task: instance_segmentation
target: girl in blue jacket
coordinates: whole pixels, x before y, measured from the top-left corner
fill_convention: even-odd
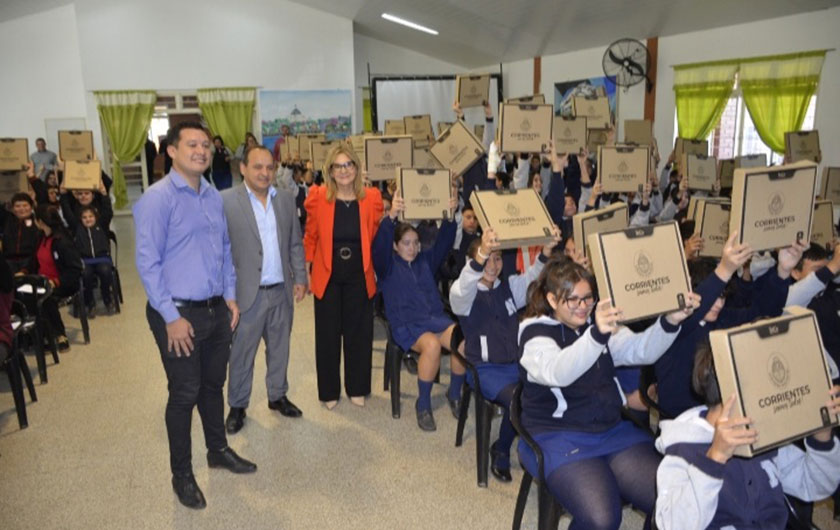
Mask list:
[[[491,447],[491,473],[502,482],[511,482],[509,453],[515,434],[509,418],[509,408],[513,391],[519,379],[518,361],[519,353],[517,344],[518,310],[525,306],[528,286],[537,278],[559,240],[559,230],[555,227],[556,240],[544,246],[535,263],[526,273],[502,277],[503,262],[495,231],[491,228],[485,231],[480,241],[474,241],[468,250],[469,260],[450,290],[450,306],[459,319],[465,338],[465,357],[476,367],[481,383],[481,392],[485,399],[501,404],[506,408],[499,430],[499,437]]]
[[[543,451],[546,486],[573,518],[570,529],[619,529],[623,502],[628,502],[649,515],[654,508],[656,471],[661,458],[655,450],[652,437],[621,417],[624,395],[615,376],[615,366],[650,364],[663,354],[675,339],[681,323],[699,303],[699,297],[692,293],[687,296],[686,308],[661,317],[642,333],[636,333],[618,324],[622,317],[622,308],[612,306],[609,298],[596,303],[594,279],[588,271],[576,263],[551,259],[529,290],[526,318],[519,325],[519,337],[522,390],[522,424]],[[519,442],[520,461],[533,474],[537,473],[535,456],[525,443]]]
[[[383,295],[386,314],[394,341],[405,351],[414,350],[420,354],[418,365],[418,398],[415,405],[418,425],[423,431],[435,431],[436,427],[431,408],[431,389],[440,365],[441,348],[449,348],[454,324],[446,314],[434,276],[447,256],[454,243],[457,224],[451,220],[443,221],[432,249],[421,252],[418,232],[410,224],[395,222],[404,207],[404,201],[400,195],[395,194],[389,214],[382,221],[373,242],[373,258],[378,288]],[[447,396],[452,414],[457,417],[461,387],[464,380],[465,367],[453,356],[451,363],[450,387]],[[456,199],[450,197],[450,213],[455,210]]]
[[[735,398],[734,394],[723,403],[719,392],[710,348],[703,344],[696,352],[692,382],[695,392],[704,398],[706,404],[687,410],[674,420],[662,421],[660,437],[656,441],[657,449],[665,455],[657,471],[656,524],[659,529],[700,530],[708,528],[722,528],[783,530],[789,518],[784,494],[789,494],[804,500],[817,500],[831,496],[840,482],[840,445],[828,427],[805,439],[804,451],[792,444],[749,458],[732,458],[738,446],[755,442],[760,433],[749,427],[750,418],[730,418]],[[840,386],[834,386],[827,397],[829,413],[834,416],[840,412]]]

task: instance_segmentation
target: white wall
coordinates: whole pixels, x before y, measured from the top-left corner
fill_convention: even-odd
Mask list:
[[[46,136],[45,118],[77,118],[86,116],[85,94],[82,76],[75,12],[72,4],[36,14],[0,23],[0,88],[0,99],[2,106],[0,113],[0,136],[28,137],[31,152],[35,150],[34,139]],[[48,145],[49,149],[58,152],[58,145]]]
[[[796,52],[830,48],[840,48],[840,6],[832,9],[710,30],[660,38],[657,82],[655,134],[665,156],[666,146],[673,144],[675,103],[673,88],[673,65],[696,62]],[[840,151],[836,148],[840,140],[840,50],[827,53],[822,73],[817,99],[815,126],[820,132],[824,164],[840,165]]]
[[[354,131],[361,131],[363,126],[362,117],[362,94],[361,87],[369,87],[368,72],[368,64],[370,68],[371,78],[377,75],[454,75],[465,70],[461,67],[405,48],[381,41],[356,33],[353,37],[356,94],[354,98],[355,115],[360,118],[354,123]]]

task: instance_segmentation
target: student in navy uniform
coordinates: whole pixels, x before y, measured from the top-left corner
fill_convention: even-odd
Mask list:
[[[456,223],[450,220],[443,221],[439,234],[432,249],[421,252],[418,233],[410,224],[396,222],[396,218],[404,208],[404,200],[396,194],[389,214],[382,220],[373,242],[373,259],[378,288],[383,294],[386,314],[394,340],[404,351],[413,350],[419,352],[418,373],[419,396],[415,405],[418,425],[423,431],[435,431],[436,427],[431,408],[431,389],[440,365],[441,348],[449,348],[454,324],[445,313],[434,275],[452,247],[455,239]],[[465,368],[456,358],[452,358],[452,372],[447,397],[452,414],[457,417]],[[450,211],[456,207],[456,198],[450,197]]]
[[[555,241],[545,246],[535,264],[527,273],[500,279],[502,268],[502,259],[495,231],[489,228],[479,240],[474,241],[469,250],[469,261],[451,288],[449,297],[452,310],[458,317],[465,337],[465,357],[476,367],[481,383],[481,390],[485,399],[504,405],[505,411],[499,431],[499,437],[491,447],[491,471],[496,478],[503,482],[510,482],[510,450],[515,434],[509,416],[509,407],[513,391],[519,379],[517,335],[518,327],[518,310],[525,306],[528,286],[537,278],[559,240],[559,231]],[[474,385],[468,373],[467,379],[469,384]]]
[[[788,293],[788,278],[806,246],[800,243],[779,250],[779,262],[775,270],[761,276],[752,290],[753,295],[747,308],[726,308],[728,286],[735,272],[746,263],[753,253],[749,245],[736,243],[737,232],[733,232],[725,244],[721,261],[717,266],[707,259],[692,261],[689,265],[693,288],[702,299],[699,309],[683,323],[679,336],[655,364],[659,406],[667,418],[673,418],[690,408],[703,404],[699,397],[692,393],[690,384],[694,355],[698,344],[707,340],[710,331],[737,326],[759,318],[781,315]]]
[[[761,434],[750,426],[750,418],[730,418],[736,395],[730,396],[724,404],[719,391],[710,347],[703,345],[696,353],[692,383],[695,391],[704,398],[705,404],[685,411],[676,420],[664,420],[655,446],[665,455],[657,472],[656,525],[661,530],[685,530],[713,528],[741,528],[784,529],[788,520],[785,493],[806,500],[819,500],[832,494],[840,482],[840,445],[828,427],[805,439],[805,451],[792,444],[749,458],[732,458],[737,447],[755,442]],[[830,415],[840,414],[840,386],[834,386],[826,399]]]
[[[102,299],[108,315],[112,315],[117,309],[112,299],[113,271],[113,263],[111,257],[111,244],[108,235],[98,223],[98,211],[92,206],[85,206],[81,208],[79,220],[67,219],[69,225],[75,236],[75,243],[84,263],[83,277],[84,299],[89,319],[94,317],[96,304],[93,290],[95,281],[98,277]]]
[[[681,323],[698,305],[700,297],[693,293],[687,295],[686,308],[661,317],[643,333],[635,333],[617,323],[622,319],[622,308],[612,306],[609,298],[596,303],[594,278],[585,268],[562,257],[548,262],[529,292],[525,318],[519,326],[519,337],[522,390],[522,424],[543,450],[547,487],[573,518],[570,529],[616,529],[620,526],[622,505],[627,501],[648,515],[654,508],[656,469],[660,460],[649,434],[620,417],[624,396],[615,377],[615,366],[650,364],[662,355],[676,337]],[[536,473],[535,456],[525,443],[519,442],[520,461],[532,474]]]

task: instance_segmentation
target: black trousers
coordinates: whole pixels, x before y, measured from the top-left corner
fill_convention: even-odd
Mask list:
[[[159,349],[167,377],[169,394],[165,416],[170,452],[170,465],[173,474],[182,475],[192,473],[191,454],[191,428],[193,408],[197,405],[202,424],[207,449],[217,451],[227,447],[224,425],[224,406],[223,391],[231,345],[230,314],[227,306],[222,303],[210,308],[179,308],[180,315],[191,323],[195,334],[193,339],[194,349],[190,355],[178,357],[168,350],[166,324],[161,315],[147,303],[147,319]]]
[[[341,393],[341,384],[339,370],[342,347],[344,352],[344,385],[347,395],[353,397],[370,395],[371,389],[371,374],[373,327],[373,304],[367,293],[364,274],[343,274],[335,268],[340,267],[339,260],[334,260],[334,267],[323,298],[314,300],[316,361],[319,401],[337,401]]]
[[[58,306],[59,301],[67,297],[74,295],[79,289],[78,280],[70,285],[60,285],[54,289],[51,296],[45,299],[42,305],[44,316],[48,321],[54,335],[59,336],[66,336],[66,330]]]
[[[113,281],[113,275],[112,264],[108,263],[98,263],[94,264],[85,264],[83,272],[84,300],[87,307],[95,306],[94,289],[95,280],[98,278],[103,302],[107,307],[111,302],[111,292]]]

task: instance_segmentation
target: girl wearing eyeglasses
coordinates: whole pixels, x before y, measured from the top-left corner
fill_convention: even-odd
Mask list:
[[[655,500],[656,470],[661,458],[655,449],[651,435],[621,418],[624,395],[615,376],[615,366],[650,364],[663,354],[676,337],[680,324],[699,303],[699,297],[691,292],[686,298],[686,308],[663,316],[641,334],[619,325],[623,309],[612,306],[610,299],[596,301],[594,278],[585,268],[564,258],[550,260],[529,290],[526,318],[519,325],[520,366],[523,384],[522,399],[522,424],[543,450],[546,485],[557,500],[573,517],[570,529],[616,529],[620,527],[622,504],[628,502],[647,514],[651,513]],[[519,443],[520,462],[533,474],[537,473],[535,456],[524,442]]]
[[[373,332],[373,298],[376,292],[371,245],[382,217],[383,205],[379,189],[363,186],[363,176],[355,151],[342,143],[328,154],[323,170],[324,184],[311,187],[304,204],[307,213],[304,240],[305,257],[310,275],[309,285],[314,295],[316,363],[319,399],[329,410],[337,405],[341,392],[340,366],[342,347],[344,352],[344,388],[353,405],[363,406],[371,387],[371,367]]]
[[[391,210],[380,225],[373,244],[373,259],[379,288],[384,298],[385,311],[394,341],[405,351],[414,350],[420,354],[418,365],[418,398],[415,404],[418,426],[425,431],[435,431],[436,427],[431,408],[431,389],[440,365],[441,348],[449,349],[454,324],[444,311],[442,300],[434,276],[453,246],[458,226],[451,218],[443,221],[433,247],[422,252],[418,232],[409,224],[396,222],[397,217],[404,208],[404,201],[397,191],[393,199]],[[452,413],[457,418],[461,388],[464,378],[465,367],[453,356],[451,367],[450,387],[447,396]],[[451,215],[457,204],[457,199],[451,196],[449,206]]]

